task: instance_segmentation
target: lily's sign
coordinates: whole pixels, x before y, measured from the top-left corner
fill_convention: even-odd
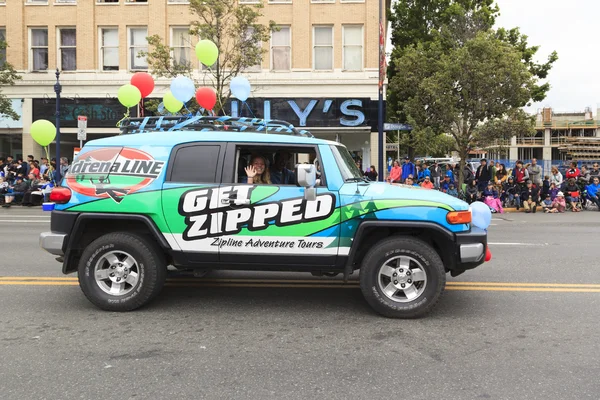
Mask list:
[[[230,104],[230,116],[252,116],[265,119],[274,119],[287,121],[298,127],[350,127],[371,126],[372,129],[377,130],[377,102],[367,98],[250,98],[244,103],[233,99]]]

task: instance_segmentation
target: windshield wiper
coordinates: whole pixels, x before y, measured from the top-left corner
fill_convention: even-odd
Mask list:
[[[364,182],[369,183],[371,182],[368,178],[364,177],[351,177],[353,178],[349,178],[345,179],[345,182]]]

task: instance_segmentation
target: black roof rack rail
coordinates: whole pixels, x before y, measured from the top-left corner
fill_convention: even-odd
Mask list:
[[[288,122],[279,120],[266,120],[258,118],[223,116],[147,116],[149,117],[131,118],[124,119],[118,126],[124,134],[141,133],[163,131],[215,131],[219,130],[228,131],[237,131],[241,132],[245,131],[258,132],[281,134],[289,134],[310,137],[314,137],[309,131],[298,129]]]

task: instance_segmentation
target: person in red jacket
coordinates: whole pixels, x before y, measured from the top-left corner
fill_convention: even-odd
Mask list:
[[[421,184],[420,186],[423,188],[428,189],[434,189],[434,185],[429,176],[426,176],[424,180]]]
[[[577,180],[581,173],[579,169],[577,167],[577,162],[572,162],[570,163],[570,167],[566,172],[566,179],[568,180],[571,178],[575,178],[573,179]]]
[[[388,183],[400,183],[401,181],[402,170],[400,166],[399,167],[399,163],[397,160],[393,162],[393,166],[387,179]]]

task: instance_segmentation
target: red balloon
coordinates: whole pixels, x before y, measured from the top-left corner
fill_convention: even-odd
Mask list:
[[[492,257],[491,251],[486,246],[486,251],[485,262],[487,262],[491,261]]]
[[[137,87],[140,91],[142,98],[145,98],[151,94],[153,90],[155,85],[154,80],[151,75],[145,72],[136,72],[132,77],[130,82],[133,86]]]
[[[212,110],[216,104],[217,100],[215,91],[211,88],[203,87],[196,90],[196,99],[199,105],[203,108],[207,110]]]

